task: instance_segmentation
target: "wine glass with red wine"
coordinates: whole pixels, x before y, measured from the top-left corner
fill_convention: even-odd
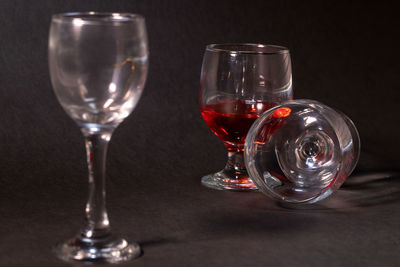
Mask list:
[[[281,46],[257,44],[214,44],[206,46],[201,73],[200,104],[202,117],[213,133],[217,135],[226,145],[228,153],[228,161],[224,169],[216,173],[207,175],[202,178],[202,184],[213,189],[226,190],[237,190],[241,191],[256,190],[257,188],[251,180],[246,170],[243,155],[245,139],[249,129],[257,118],[265,111],[285,101],[293,98],[291,61],[289,50]]]

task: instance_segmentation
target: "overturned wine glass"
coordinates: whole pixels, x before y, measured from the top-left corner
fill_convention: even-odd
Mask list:
[[[250,177],[261,192],[277,200],[292,203],[314,203],[327,197],[340,187],[354,169],[358,160],[360,151],[360,138],[354,123],[345,115],[319,102],[312,100],[296,100],[283,103],[263,113],[254,123],[250,129],[246,138],[244,155],[246,167]]]

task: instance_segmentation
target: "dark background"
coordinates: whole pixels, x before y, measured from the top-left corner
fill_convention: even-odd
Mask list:
[[[104,11],[140,13],[146,17],[150,48],[150,69],[144,93],[136,109],[114,133],[108,155],[108,207],[114,229],[141,243],[145,255],[134,262],[138,266],[284,266],[293,265],[324,266],[347,265],[394,266],[400,263],[400,193],[398,153],[400,146],[398,139],[400,126],[399,105],[399,20],[395,2],[333,1],[195,1],[189,0],[149,1],[0,0],[0,266],[65,266],[51,254],[51,247],[56,243],[72,236],[81,225],[87,189],[84,142],[79,129],[58,104],[50,84],[47,62],[48,29],[52,14],[70,11]],[[200,186],[200,176],[222,169],[226,159],[225,148],[219,139],[210,132],[201,117],[198,105],[199,78],[204,48],[209,43],[252,42],[282,45],[291,49],[295,98],[313,98],[344,112],[354,121],[360,132],[362,148],[359,164],[354,174],[335,195],[320,204],[301,208],[283,207],[258,193],[241,193],[213,191]]]

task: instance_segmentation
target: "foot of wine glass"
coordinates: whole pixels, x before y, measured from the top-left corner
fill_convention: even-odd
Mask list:
[[[102,129],[99,131],[92,131],[86,128],[81,128],[85,138],[89,176],[89,196],[85,211],[85,223],[81,232],[75,237],[56,247],[56,253],[59,258],[69,261],[78,261],[116,263],[126,261],[138,257],[141,253],[140,246],[136,243],[129,243],[124,239],[118,237],[111,233],[111,231],[105,204],[105,163],[108,144],[112,134],[113,129]]]
[[[228,160],[226,165],[224,169],[219,172],[202,177],[201,183],[205,186],[213,189],[222,190],[250,191],[258,190],[257,188],[249,177],[249,176],[245,167],[243,151],[241,149],[236,151],[228,151]]]

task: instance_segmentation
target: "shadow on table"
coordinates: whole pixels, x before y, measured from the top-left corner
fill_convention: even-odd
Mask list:
[[[358,174],[350,177],[342,187],[328,198],[315,204],[291,205],[279,203],[260,193],[218,192],[221,198],[225,199],[227,203],[233,203],[230,205],[221,205],[220,210],[208,211],[201,216],[198,221],[198,225],[195,230],[199,239],[216,238],[224,233],[231,232],[238,236],[243,236],[257,234],[297,233],[314,225],[331,222],[337,218],[332,216],[349,213],[355,213],[380,209],[384,206],[400,202],[400,173],[390,172],[375,172]]]
[[[160,246],[168,244],[175,243],[179,242],[180,241],[175,238],[153,238],[155,239],[139,241],[139,245],[144,249],[151,247]]]
[[[145,251],[151,247],[165,246],[174,243],[199,242],[213,240],[223,240],[227,238],[240,238],[244,240],[264,237],[275,236],[282,234],[294,234],[307,231],[314,225],[328,224],[335,220],[343,220],[343,216],[339,217],[335,215],[363,212],[367,210],[375,210],[380,209],[384,206],[400,202],[400,173],[390,172],[360,173],[350,177],[342,187],[329,198],[315,204],[301,205],[287,205],[276,202],[261,193],[250,193],[219,191],[209,191],[204,197],[205,205],[196,211],[180,231],[175,233],[171,233],[169,237],[161,237],[139,242]]]
[[[371,172],[365,173],[357,174],[348,178],[341,188],[335,192],[328,198],[319,202],[312,204],[303,204],[271,203],[263,207],[275,210],[281,208],[283,212],[284,210],[296,212],[306,211],[333,212],[344,212],[358,210],[368,207],[375,207],[400,202],[400,172]]]

